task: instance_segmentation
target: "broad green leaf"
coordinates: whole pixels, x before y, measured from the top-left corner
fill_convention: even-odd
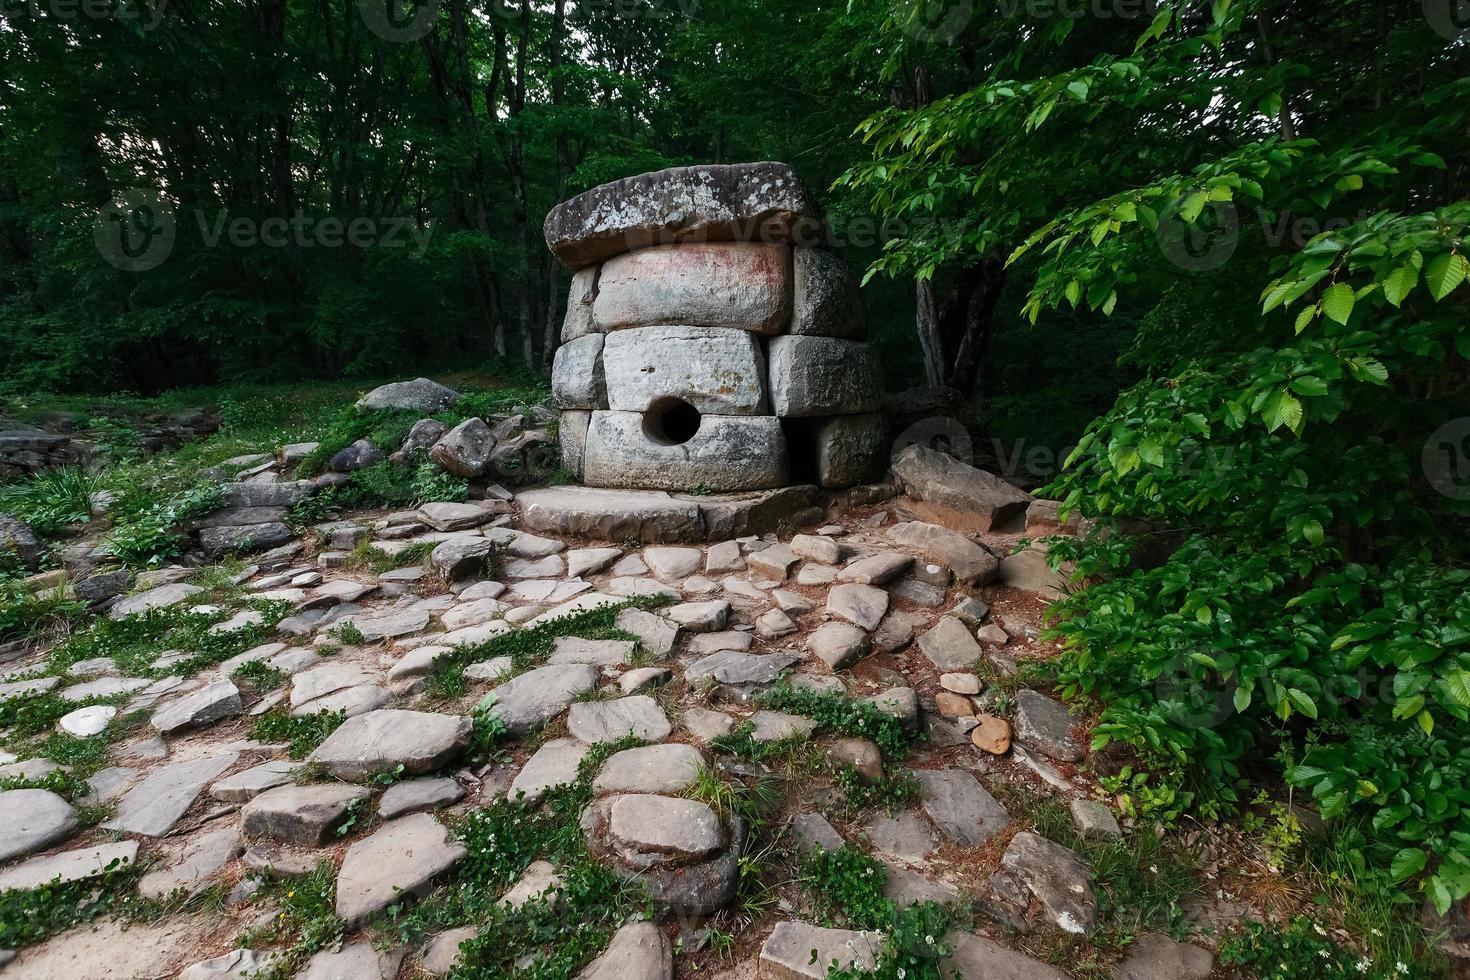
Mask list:
[[[1404,881],[1422,871],[1427,863],[1427,856],[1422,850],[1415,848],[1404,848],[1397,853],[1392,860],[1391,867],[1391,873],[1395,881]]]
[[[1291,688],[1286,691],[1287,698],[1293,707],[1302,714],[1313,720],[1318,719],[1318,709],[1314,700],[1307,694],[1299,689]]]
[[[1351,316],[1356,300],[1355,292],[1351,286],[1340,282],[1328,288],[1323,294],[1322,303],[1324,314],[1330,319],[1340,324],[1346,324]]]
[[[1457,253],[1444,253],[1431,260],[1425,272],[1425,282],[1432,295],[1437,301],[1445,298],[1465,280],[1469,269],[1465,258]]]
[[[1384,296],[1392,306],[1398,307],[1417,284],[1419,279],[1419,269],[1410,264],[1406,264],[1394,270],[1384,281]]]

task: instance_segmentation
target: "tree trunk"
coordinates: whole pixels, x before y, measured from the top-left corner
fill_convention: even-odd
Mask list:
[[[553,124],[556,128],[554,177],[555,201],[560,202],[565,195],[570,153],[561,115],[565,101],[566,83],[561,70],[562,66],[566,16],[566,0],[556,0],[550,38],[549,70],[551,78]],[[546,275],[545,324],[541,368],[543,373],[549,373],[557,343],[559,328],[559,297],[563,286],[559,263],[554,259],[548,263]]]

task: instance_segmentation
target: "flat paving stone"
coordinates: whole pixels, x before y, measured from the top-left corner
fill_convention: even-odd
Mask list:
[[[372,683],[376,678],[359,665],[348,663],[334,663],[330,662],[318,665],[293,676],[290,703],[295,707],[342,690]]]
[[[398,974],[407,950],[401,949],[382,952],[366,941],[343,946],[339,951],[328,950],[316,954],[308,961],[304,970],[297,976],[296,980],[393,980]]]
[[[685,859],[696,859],[710,856],[723,848],[727,840],[725,831],[718,817],[710,807],[699,801],[644,794],[630,794],[613,798],[610,803],[608,833],[617,844],[637,853],[674,856]]]
[[[501,720],[510,735],[522,735],[538,730],[566,710],[576,697],[595,688],[600,677],[598,668],[584,663],[540,667],[520,675],[498,686],[480,702],[480,708],[489,711]]]
[[[80,702],[94,698],[112,697],[121,694],[131,693],[149,688],[154,682],[139,678],[106,677],[68,687],[59,692],[61,698],[70,702]],[[41,690],[48,690],[57,683],[57,678],[44,678],[51,683],[45,685]],[[0,697],[0,703],[6,698]]]
[[[337,879],[335,912],[350,929],[362,924],[391,905],[402,901],[405,896],[423,896],[436,880],[454,867],[467,853],[466,847],[452,839],[448,830],[430,814],[418,813],[387,822],[371,836],[356,842],[347,850]]]
[[[653,698],[642,695],[634,695],[608,701],[579,702],[571,705],[568,715],[568,730],[572,736],[588,744],[614,741],[630,735],[651,742],[661,741],[672,733],[672,726],[663,710]]]
[[[237,827],[230,825],[216,830],[200,834],[189,840],[176,859],[157,866],[140,879],[138,887],[141,896],[162,901],[178,891],[191,897],[208,886],[231,861],[242,852]]]
[[[473,727],[472,718],[462,716],[392,709],[382,709],[347,719],[306,760],[321,766],[338,779],[361,782],[380,774],[421,775],[438,770],[459,755],[468,744]]]
[[[953,930],[943,938],[952,951],[951,956],[939,963],[941,980],[1068,980],[1068,976],[1045,963],[1014,951],[986,937]]]
[[[923,818],[909,810],[893,815],[879,814],[870,819],[863,828],[873,846],[881,852],[907,862],[921,862],[932,854],[936,846],[936,840],[933,832]]]
[[[386,689],[374,684],[365,684],[345,689],[304,703],[290,711],[294,718],[321,713],[343,713],[350,719],[376,710],[391,701],[391,695]]]
[[[939,670],[949,672],[969,670],[983,655],[983,650],[964,624],[956,618],[946,615],[930,630],[919,637],[918,642],[920,650],[929,661]]]
[[[578,980],[672,980],[674,968],[672,946],[664,932],[652,922],[641,921],[627,924],[618,929],[604,952],[600,955],[578,976]]]
[[[287,760],[272,760],[228,777],[213,784],[208,791],[212,797],[223,802],[244,803],[270,789],[291,782],[293,771],[297,764]]]
[[[780,712],[763,710],[753,713],[748,720],[754,727],[750,737],[757,742],[771,742],[789,739],[806,739],[816,730],[817,723],[810,719]]]
[[[615,667],[628,663],[634,656],[636,645],[633,641],[607,640],[591,640],[575,637],[561,637],[556,640],[548,664],[582,663],[605,667]]]
[[[978,846],[990,840],[1010,823],[1009,815],[1004,808],[980,783],[970,772],[953,770],[919,770],[914,773],[919,782],[921,805],[924,811],[946,837],[960,846]]]
[[[890,596],[883,590],[870,585],[848,583],[834,586],[828,594],[827,611],[832,615],[852,623],[869,632],[877,629],[888,609]]]
[[[645,650],[657,659],[663,659],[671,655],[680,633],[679,625],[665,618],[639,609],[624,609],[617,615],[616,624],[618,628],[637,637],[640,644]]]
[[[852,562],[838,571],[836,580],[840,582],[880,586],[885,585],[899,578],[913,566],[914,560],[912,556],[895,553],[882,553]]]
[[[378,814],[381,819],[389,820],[412,813],[434,810],[456,804],[466,795],[464,787],[452,777],[426,777],[396,783],[385,791],[379,801]]]
[[[0,791],[0,860],[5,860],[37,851],[73,835],[78,826],[75,810],[67,801],[57,794],[41,789],[16,789]]]
[[[201,587],[180,583],[166,584],[138,594],[123,598],[109,610],[108,615],[112,620],[121,620],[133,615],[141,615],[155,610],[167,608],[181,604],[205,591]]]
[[[1076,762],[1083,760],[1083,750],[1072,736],[1072,718],[1066,707],[1059,702],[1031,690],[1022,690],[1016,695],[1015,739],[1027,747],[1057,761]]]
[[[238,688],[230,680],[220,680],[172,701],[155,711],[151,719],[151,726],[163,736],[189,729],[205,727],[216,722],[241,713],[243,706]]]
[[[848,623],[830,622],[817,628],[807,639],[806,649],[832,671],[842,670],[854,664],[871,650],[871,642],[869,636],[862,628]]]
[[[238,762],[238,753],[227,754],[171,764],[151,773],[126,793],[119,802],[114,817],[102,825],[103,829],[156,837],[167,834],[209,784]]]
[[[510,785],[506,797],[511,800],[522,799],[528,805],[535,805],[551,790],[576,782],[579,766],[592,746],[576,739],[554,739],[546,742],[530,757]]]
[[[675,795],[684,792],[695,782],[704,763],[702,754],[693,746],[675,743],[634,748],[617,753],[607,759],[593,781],[593,789],[596,794],[629,793]]]
[[[579,578],[602,571],[623,555],[621,549],[611,548],[573,549],[565,553],[567,576],[574,578]]]
[[[350,806],[357,801],[367,799],[372,793],[365,787],[331,783],[300,786],[286,785],[268,791],[254,798],[241,809],[241,829],[246,836],[264,838],[287,844],[306,847],[318,847],[328,842],[332,833],[348,818]]]
[[[137,841],[123,841],[33,858],[0,872],[0,892],[12,890],[32,890],[54,882],[67,883],[95,878],[114,870],[119,870],[136,862],[139,846]]]
[[[854,971],[874,971],[884,943],[883,934],[824,928],[800,922],[789,921],[778,923],[763,945],[759,954],[759,976],[764,980],[825,980],[832,967]]]

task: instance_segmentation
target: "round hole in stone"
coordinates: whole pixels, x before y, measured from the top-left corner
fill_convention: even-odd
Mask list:
[[[644,427],[646,435],[652,440],[662,445],[672,446],[688,443],[698,432],[702,423],[702,417],[698,410],[684,400],[673,397],[663,397],[654,402],[644,414]]]

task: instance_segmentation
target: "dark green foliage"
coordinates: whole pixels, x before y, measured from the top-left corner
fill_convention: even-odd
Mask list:
[[[1257,922],[1246,922],[1238,934],[1228,938],[1221,947],[1219,962],[1223,966],[1252,968],[1258,975],[1287,980],[1399,980],[1410,975],[1407,968],[1396,972],[1394,963],[1378,962],[1337,945],[1321,925],[1300,916],[1285,927]]]
[[[301,759],[308,755],[347,720],[345,711],[331,712],[318,712],[301,716],[293,716],[283,709],[273,709],[260,716],[252,730],[252,738],[263,743],[288,742],[290,759]]]
[[[204,482],[166,501],[141,502],[140,506],[128,507],[133,501],[126,497],[117,510],[117,516],[106,546],[124,564],[137,568],[157,567],[181,554],[186,542],[178,527],[188,519],[202,516],[224,506],[225,490],[223,485]]]
[[[40,536],[52,536],[68,526],[85,523],[91,520],[92,495],[101,489],[99,482],[85,470],[73,467],[64,468],[39,474],[29,480],[0,487],[0,510],[24,521]]]
[[[289,609],[289,603],[255,600],[249,606],[265,614],[262,623],[221,634],[211,633],[209,628],[229,617],[227,612],[204,615],[191,612],[187,607],[177,606],[119,620],[102,617],[93,620],[86,630],[74,634],[50,653],[47,670],[58,675],[79,661],[105,657],[112,658],[124,675],[136,677],[186,676],[215,665],[263,643]],[[185,651],[191,655],[159,670],[152,665],[167,650]]]
[[[27,636],[53,625],[62,625],[84,614],[85,604],[66,599],[63,590],[32,592],[18,580],[0,577],[0,642]]]
[[[230,677],[238,683],[244,683],[261,692],[273,690],[284,682],[287,675],[280,671],[267,665],[264,661],[251,661],[235,669]]]

